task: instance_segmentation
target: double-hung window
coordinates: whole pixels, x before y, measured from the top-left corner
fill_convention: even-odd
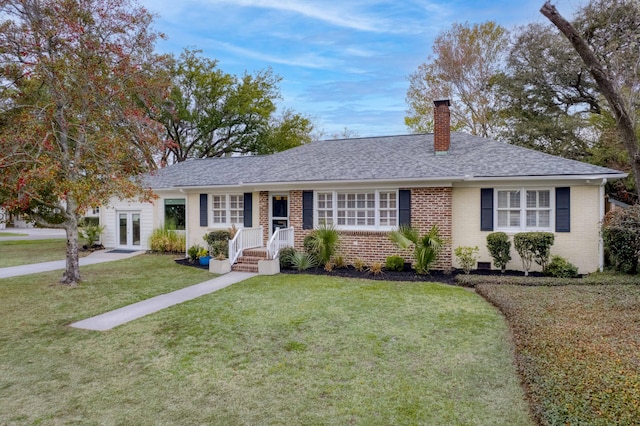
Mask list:
[[[336,226],[342,229],[389,229],[398,225],[398,218],[397,191],[369,190],[365,191],[316,191],[316,204],[315,209],[316,225],[327,224]]]
[[[227,194],[223,195],[212,195],[212,209],[213,219],[212,223],[215,225],[222,225],[226,226],[237,225],[242,225],[244,220],[244,198],[243,194]]]
[[[552,227],[552,215],[553,201],[552,196],[553,192],[549,189],[534,189],[521,188],[517,189],[500,189],[496,190],[497,201],[495,214],[497,219],[497,229],[505,231],[551,231]]]

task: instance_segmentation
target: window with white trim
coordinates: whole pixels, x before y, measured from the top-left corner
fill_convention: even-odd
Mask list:
[[[241,194],[227,194],[223,195],[212,195],[212,206],[213,218],[212,223],[215,225],[223,225],[227,226],[234,225],[242,225],[244,222],[244,196]]]
[[[368,190],[370,191],[347,191],[315,192],[315,225],[326,224],[332,224],[343,229],[390,229],[398,225],[398,216],[397,191]]]
[[[552,225],[553,192],[549,189],[535,189],[519,188],[521,189],[496,190],[497,201],[495,212],[497,220],[497,229],[505,231],[552,231]]]

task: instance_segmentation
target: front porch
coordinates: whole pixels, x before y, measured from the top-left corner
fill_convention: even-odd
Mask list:
[[[244,228],[239,229],[233,239],[229,240],[229,261],[232,271],[257,273],[265,275],[269,275],[274,273],[276,263],[278,266],[277,270],[279,271],[279,254],[281,249],[285,247],[294,247],[294,237],[295,235],[293,227],[283,228],[276,228],[267,242],[265,247],[263,236],[264,228],[260,227]]]

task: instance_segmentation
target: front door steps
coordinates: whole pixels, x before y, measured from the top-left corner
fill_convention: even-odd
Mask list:
[[[268,254],[266,248],[254,248],[244,250],[242,254],[234,265],[232,265],[232,271],[243,272],[259,273],[258,262],[261,260],[268,260]]]

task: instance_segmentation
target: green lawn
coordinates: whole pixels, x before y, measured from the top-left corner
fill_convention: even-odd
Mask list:
[[[45,240],[24,240],[0,241],[0,268],[21,265],[65,259],[66,251],[66,239],[47,239]]]
[[[494,285],[482,284],[475,288],[503,311],[511,326],[515,337],[518,365],[532,400],[535,414],[542,425],[576,424],[603,425],[637,425],[640,417],[640,285],[640,281],[636,276],[634,285],[570,285],[550,287],[544,286]],[[587,281],[631,281],[633,277],[609,278],[602,274],[596,274]]]
[[[364,425],[423,424],[531,425],[528,409],[515,372],[506,324],[501,314],[470,290],[429,283],[395,283],[297,275],[260,276],[103,333],[67,328],[68,323],[211,277],[207,272],[176,266],[168,257],[144,255],[132,259],[83,268],[85,282],[75,290],[49,286],[58,279],[58,273],[0,280],[0,424],[248,424],[360,424]]]

